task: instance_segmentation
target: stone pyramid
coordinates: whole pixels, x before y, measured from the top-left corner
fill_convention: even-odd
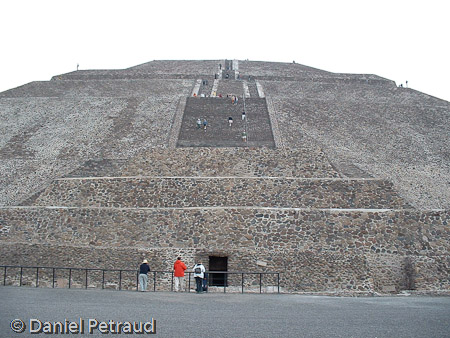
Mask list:
[[[374,75],[336,74],[296,64],[230,60],[206,61],[154,61],[124,70],[102,70],[80,71],[55,76],[51,81],[31,83],[0,94],[2,136],[0,145],[1,165],[0,235],[1,265],[40,267],[40,285],[64,285],[63,269],[54,274],[52,267],[67,267],[132,270],[124,272],[122,288],[135,288],[134,270],[143,258],[149,259],[152,270],[158,271],[158,290],[169,290],[172,263],[180,254],[189,266],[200,260],[212,271],[214,258],[226,259],[228,272],[278,272],[282,292],[373,294],[414,289],[418,292],[449,293],[449,165],[448,148],[450,104],[408,88],[397,88],[392,81]],[[240,290],[241,283],[249,290],[260,290],[258,276],[246,275],[245,282],[231,273],[226,283],[229,290]],[[100,277],[95,271],[85,280],[81,270],[71,275],[72,286],[100,287]],[[264,293],[273,291],[277,283],[275,275],[264,275]],[[18,284],[18,268],[9,267],[5,284]],[[26,270],[19,283],[35,285],[34,270]],[[208,120],[207,128],[196,126],[197,119]],[[110,275],[110,287],[118,288],[116,277]]]

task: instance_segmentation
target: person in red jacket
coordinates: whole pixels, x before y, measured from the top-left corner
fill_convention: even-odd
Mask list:
[[[174,262],[174,267],[175,287],[175,292],[182,291],[184,291],[184,281],[185,271],[187,268],[185,264],[181,261],[181,257],[178,257],[175,263]]]

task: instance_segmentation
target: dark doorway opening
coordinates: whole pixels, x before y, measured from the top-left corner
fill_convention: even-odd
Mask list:
[[[209,271],[227,271],[228,263],[228,257],[223,257],[209,256]],[[227,285],[227,274],[223,273],[210,273],[208,277],[210,286],[222,286],[226,287]]]

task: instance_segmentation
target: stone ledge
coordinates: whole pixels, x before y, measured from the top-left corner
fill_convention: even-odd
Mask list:
[[[123,207],[164,207],[215,206],[294,207],[329,208],[369,208],[373,209],[388,208],[410,208],[394,190],[390,182],[382,180],[321,179],[278,178],[238,178],[234,177],[224,178],[202,177],[172,178],[153,177],[149,178],[140,177],[136,178],[69,179],[57,180],[44,191],[30,201],[34,205],[98,206]]]

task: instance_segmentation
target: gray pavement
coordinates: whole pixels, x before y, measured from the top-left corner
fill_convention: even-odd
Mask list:
[[[188,293],[112,291],[107,290],[59,289],[6,287],[0,287],[0,337],[26,337],[49,336],[42,334],[29,334],[29,319],[38,319],[44,322],[60,322],[85,320],[85,337],[104,337],[110,334],[101,334],[96,328],[91,335],[87,332],[89,319],[97,319],[98,321],[147,322],[153,318],[156,322],[156,336],[161,337],[353,337],[361,338],[366,337],[406,337],[410,338],[437,337],[450,337],[450,297],[372,297],[368,298],[312,296],[279,294],[202,294]],[[10,322],[16,318],[24,321],[26,328],[23,333],[14,333],[10,327]],[[112,333],[113,337],[123,336]]]

